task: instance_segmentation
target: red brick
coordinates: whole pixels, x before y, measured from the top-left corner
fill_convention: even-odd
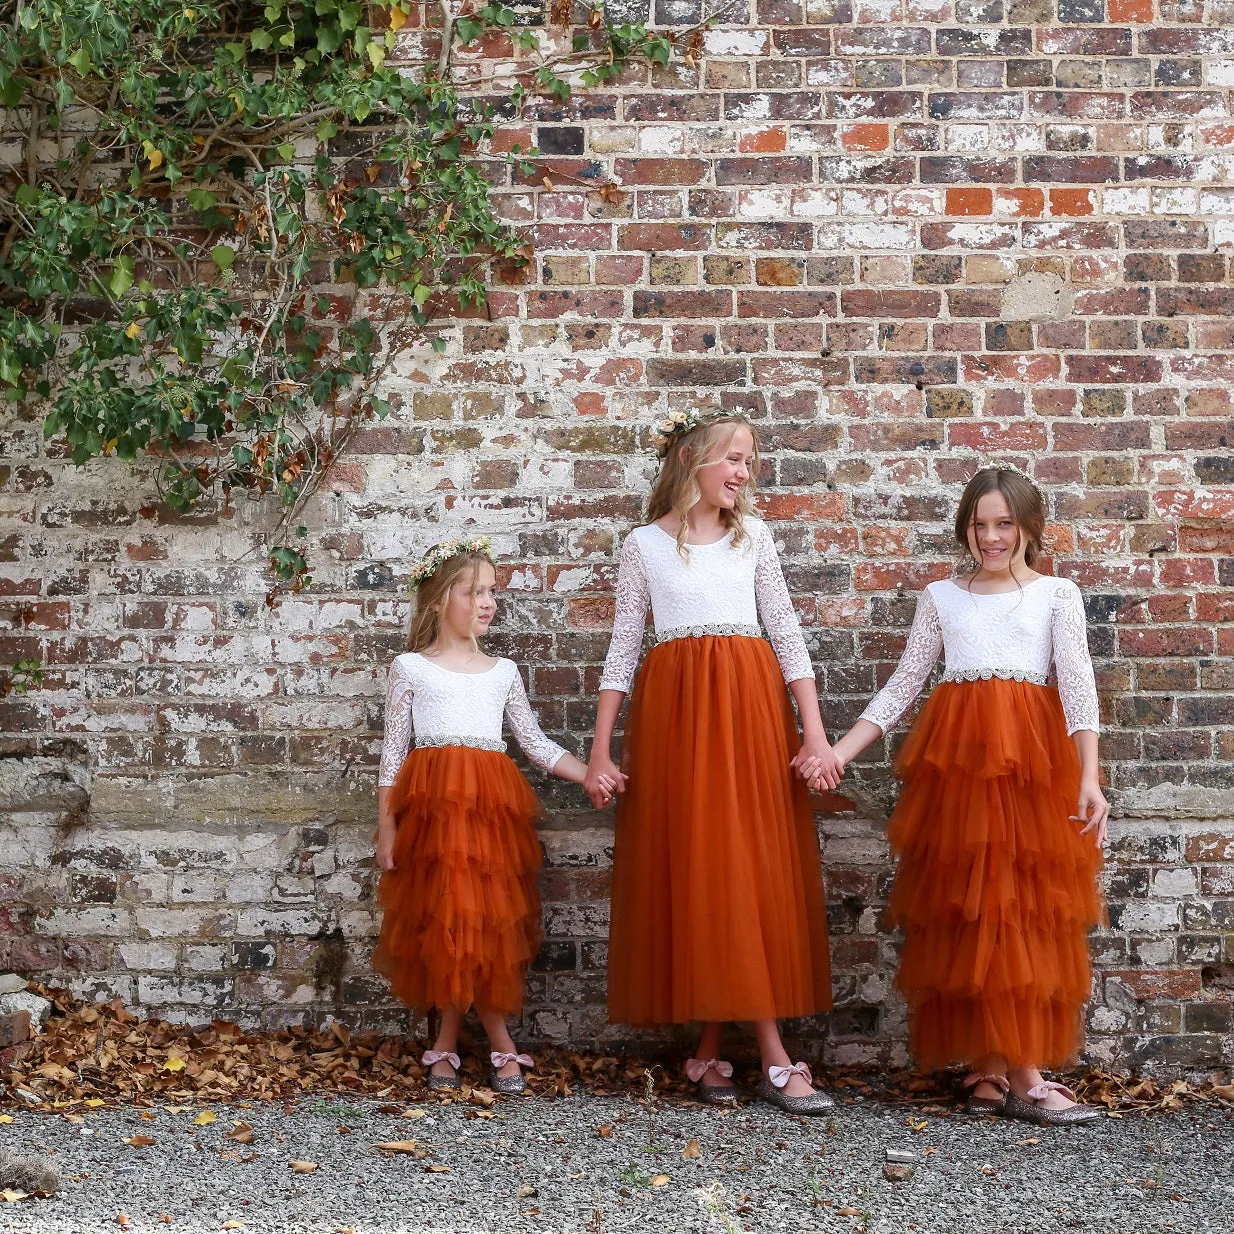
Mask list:
[[[702,183],[709,170],[709,164],[701,159],[646,158],[617,158],[614,163],[615,177],[619,183],[632,185],[687,186]]]
[[[16,1012],[0,1015],[0,1050],[28,1041],[31,1036],[31,1019],[30,1012],[26,1010],[21,1010]]]
[[[708,249],[712,241],[712,230],[708,225],[662,223],[622,224],[618,229],[618,248],[630,250],[644,250],[656,252],[701,251]]]
[[[946,213],[953,216],[992,215],[994,195],[992,189],[981,187],[947,189],[946,197]]]
[[[846,150],[857,152],[886,150],[890,143],[890,132],[888,124],[864,123],[844,126],[841,131],[841,143]]]
[[[772,127],[744,133],[740,136],[738,148],[741,153],[763,154],[780,153],[786,149],[787,139],[787,130],[782,127]]]

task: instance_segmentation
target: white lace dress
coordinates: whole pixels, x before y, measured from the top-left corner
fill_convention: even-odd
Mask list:
[[[518,743],[533,763],[550,772],[566,751],[544,734],[530,705],[519,671],[513,660],[501,659],[484,673],[470,674],[449,670],[416,652],[408,652],[396,657],[388,676],[384,735],[379,770],[378,786],[393,786],[414,737],[417,747],[461,746],[504,752],[507,747],[501,735],[505,717]]]
[[[861,715],[886,732],[911,705],[928,679],[941,651],[945,656],[944,682],[998,678],[1047,684],[1052,659],[1069,735],[1079,730],[1100,731],[1099,708],[1093,668],[1086,638],[1086,621],[1081,594],[1073,581],[1043,576],[1012,592],[993,594],[972,594],[951,580],[930,583],[922,592],[903,655],[894,674]]]
[[[707,635],[736,635],[759,637],[765,629],[786,682],[815,676],[769,530],[760,519],[746,518],[746,539],[734,548],[731,533],[715,543],[689,546],[689,560],[682,560],[674,537],[652,523],[634,529],[627,537],[621,553],[612,639],[599,688],[629,692],[638,666],[648,610],[652,612],[657,642]]]

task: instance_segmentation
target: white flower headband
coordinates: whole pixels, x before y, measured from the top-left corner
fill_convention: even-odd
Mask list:
[[[714,420],[729,417],[733,413],[722,411],[703,412],[696,410],[674,411],[653,426],[651,441],[658,457],[662,459],[666,457],[673,441]]]
[[[410,581],[412,589],[417,588],[451,558],[458,555],[468,553],[480,553],[493,560],[490,542],[487,536],[481,535],[472,537],[457,537],[442,542],[431,548],[411,570]]]
[[[998,472],[1007,472],[1015,474],[1027,481],[1040,498],[1042,491],[1036,481],[1017,466],[1007,462],[1000,461],[988,465],[990,468]]]

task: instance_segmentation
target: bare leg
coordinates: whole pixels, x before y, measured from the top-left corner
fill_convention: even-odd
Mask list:
[[[703,1026],[694,1057],[701,1060],[721,1059],[721,1052],[723,1025],[719,1022],[706,1022]],[[732,1080],[723,1076],[713,1068],[709,1068],[700,1079],[700,1082],[715,1088],[734,1088]]]
[[[497,1012],[479,1013],[479,1018],[487,1036],[492,1051],[503,1053],[516,1053],[516,1047],[508,1031],[508,1027],[504,1016]],[[503,1065],[496,1073],[501,1079],[521,1074],[521,1070],[518,1063],[512,1061]]]
[[[991,1054],[974,1062],[971,1068],[971,1073],[1007,1076],[1008,1060],[1000,1054]],[[976,1085],[973,1090],[973,1096],[986,1100],[1001,1101],[1003,1094],[995,1084],[983,1082]]]
[[[458,1038],[462,1020],[462,1010],[456,1007],[441,1009],[439,1030],[433,1047],[435,1051],[457,1053]],[[450,1077],[456,1075],[455,1071],[448,1061],[440,1060],[431,1066],[431,1073],[439,1076]]]
[[[760,1051],[762,1069],[765,1076],[770,1066],[789,1066],[792,1062],[783,1045],[777,1021],[773,1019],[755,1021],[753,1025]],[[811,1095],[815,1090],[802,1076],[794,1074],[782,1091],[789,1097],[802,1097]]]
[[[1011,1070],[1008,1077],[1013,1091],[1024,1099],[1030,1089],[1043,1082],[1044,1078],[1038,1068],[1030,1066],[1020,1066]],[[1053,1110],[1067,1109],[1076,1104],[1057,1091],[1050,1091],[1044,1100],[1038,1104],[1043,1108]]]

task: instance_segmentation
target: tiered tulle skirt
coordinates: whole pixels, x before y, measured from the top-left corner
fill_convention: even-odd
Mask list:
[[[900,861],[890,900],[890,917],[906,930],[897,983],[910,1005],[911,1048],[919,1064],[929,1068],[1003,1053],[1014,1064],[1058,1066],[1073,1058],[1081,1041],[1081,1011],[1089,996],[1091,975],[1087,934],[1102,913],[1096,878],[1102,861],[1092,833],[1082,837],[1074,815],[1079,787],[1079,763],[1055,688],[994,678],[987,681],[943,683],[936,688],[903,746],[896,769],[906,784],[891,820],[890,842]]]
[[[412,750],[391,790],[396,824],[395,869],[382,874],[377,893],[385,915],[373,965],[388,978],[397,997],[413,1009],[475,1006],[481,1012],[516,1013],[522,1007],[524,975],[542,940],[538,890],[541,850],[534,826],[542,807],[526,780],[505,753],[450,746]]]
[[[817,838],[808,793],[788,764],[800,746],[793,712],[773,651],[764,640],[735,635],[674,639],[654,647],[645,660],[631,698],[623,756],[629,784],[617,807],[608,978],[609,1017],[616,1023],[649,1024],[741,1020],[811,1014],[831,1007],[827,928]]]

